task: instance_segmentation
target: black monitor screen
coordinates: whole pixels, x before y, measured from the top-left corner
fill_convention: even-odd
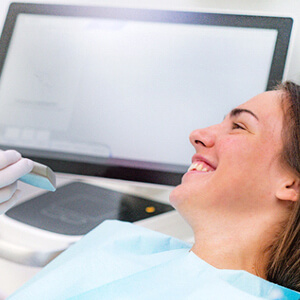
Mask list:
[[[282,79],[293,19],[287,18],[154,10],[142,9],[31,4],[14,3],[10,7],[0,41],[0,148],[16,148],[25,156],[47,164],[56,171],[173,185],[178,184],[182,174],[190,163],[193,150],[188,140],[189,133],[194,129],[220,122],[231,109],[255,95],[268,89]]]

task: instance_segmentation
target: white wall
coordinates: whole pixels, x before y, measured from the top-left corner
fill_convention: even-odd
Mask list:
[[[56,3],[71,4],[119,6],[154,8],[177,10],[188,10],[216,12],[238,13],[249,14],[288,16],[294,18],[294,28],[292,37],[292,41],[288,57],[285,75],[285,79],[294,80],[300,83],[300,41],[299,37],[300,17],[300,0],[215,0],[68,0],[43,0],[45,1],[35,0],[26,1],[26,0],[22,2]],[[0,0],[0,31],[2,28],[10,1],[6,0]]]

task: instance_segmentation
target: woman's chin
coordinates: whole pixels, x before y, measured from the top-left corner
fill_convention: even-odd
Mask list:
[[[176,186],[171,192],[169,196],[169,201],[172,206],[176,209],[178,209],[178,205],[179,207],[181,203],[185,201],[183,200],[186,199],[185,195],[186,193],[184,185],[180,184],[181,185]]]

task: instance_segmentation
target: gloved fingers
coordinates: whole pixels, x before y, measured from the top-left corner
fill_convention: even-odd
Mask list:
[[[0,170],[14,163],[15,163],[21,159],[21,154],[14,150],[5,150],[7,151],[0,150]]]
[[[5,202],[0,204],[0,214],[3,214],[4,213],[11,208],[16,204],[19,198],[20,191],[18,190],[17,189],[10,199]]]
[[[15,182],[11,184],[0,189],[0,204],[5,202],[12,198],[17,189],[17,182]]]
[[[0,171],[0,188],[2,188],[11,184],[16,181],[21,177],[30,172],[33,168],[33,161],[30,160],[25,158],[21,158],[21,159],[5,168],[1,170]]]

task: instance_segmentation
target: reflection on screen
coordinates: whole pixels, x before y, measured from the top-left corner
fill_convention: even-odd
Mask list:
[[[193,151],[188,141],[188,135],[193,129],[207,126],[222,121],[225,114],[238,104],[265,90],[267,82],[277,35],[276,30],[146,22],[91,19],[87,18],[29,15],[22,14],[18,18],[0,81],[0,144],[106,157],[110,157],[185,165],[189,163]]]

